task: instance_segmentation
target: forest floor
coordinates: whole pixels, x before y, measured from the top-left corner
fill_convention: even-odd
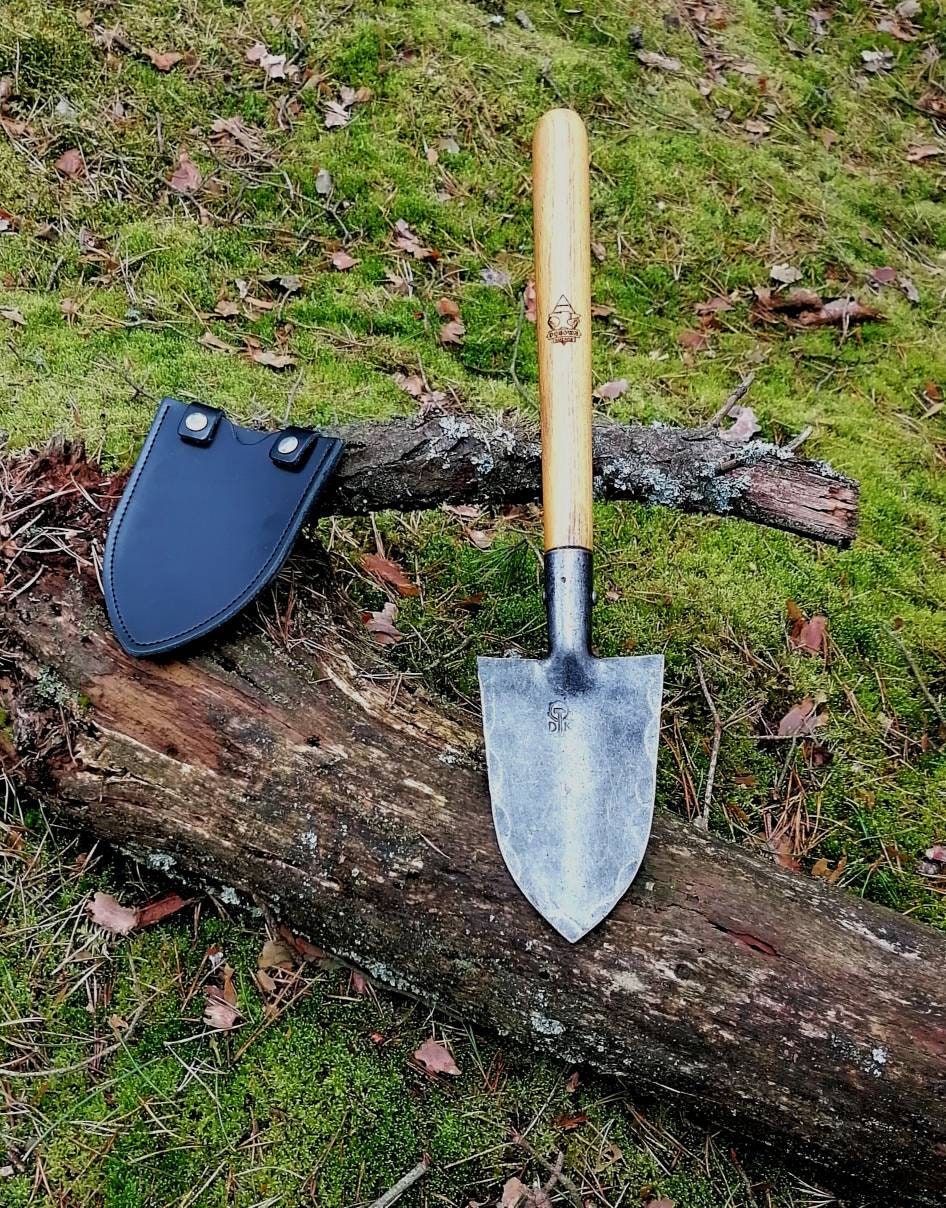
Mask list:
[[[537,412],[535,338],[525,298],[531,273],[530,134],[541,111],[564,102],[587,119],[592,153],[596,406],[615,420],[702,424],[750,370],[756,375],[747,399],[764,438],[783,445],[809,430],[803,450],[862,483],[860,536],[842,551],[738,522],[624,505],[598,506],[596,645],[602,654],[663,650],[668,667],[657,803],[696,817],[703,803],[716,708],[723,728],[710,823],[765,858],[946,927],[946,322],[946,32],[937,0],[846,0],[814,10],[808,0],[624,3],[417,1],[174,0],[0,3],[0,428],[13,449],[76,436],[109,465],[130,465],[160,396],[207,400],[246,422],[320,424],[430,409]],[[618,1085],[510,1050],[380,989],[321,955],[280,948],[285,1009],[266,1015],[259,994],[265,923],[206,897],[153,927],[116,938],[95,927],[85,907],[96,891],[135,906],[164,891],[151,876],[48,825],[39,807],[7,795],[2,836],[5,929],[0,937],[0,1023],[6,1044],[0,1206],[366,1206],[427,1154],[432,1164],[402,1205],[514,1205],[516,1177],[532,1188],[563,1154],[552,1203],[810,1208],[834,1202],[774,1155],[762,1156]],[[397,605],[394,662],[449,698],[475,702],[475,656],[515,643],[531,654],[542,645],[538,511],[518,508],[499,514],[442,512],[319,523],[348,590],[366,610]],[[801,288],[879,312],[863,321],[806,325],[771,303]],[[243,1024],[214,1032],[203,1021],[203,982],[229,965]],[[790,743],[758,742],[803,701],[819,725]],[[409,597],[368,574],[363,556],[382,553],[421,587]],[[413,1054],[431,1037],[450,1048],[461,1074],[430,1074]]]

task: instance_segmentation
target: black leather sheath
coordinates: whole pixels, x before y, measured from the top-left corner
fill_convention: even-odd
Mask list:
[[[161,403],[110,526],[104,554],[103,582],[110,621],[122,648],[138,657],[171,651],[216,629],[251,602],[280,569],[312,505],[337,462],[343,447],[341,440],[297,427],[266,433],[236,426],[215,408],[165,399]]]

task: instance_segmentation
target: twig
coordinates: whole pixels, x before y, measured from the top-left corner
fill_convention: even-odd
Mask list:
[[[695,820],[695,826],[708,833],[714,783],[723,729],[718,711],[708,688],[701,661],[698,656],[694,657],[703,694],[714,721],[714,733],[706,782],[704,790],[704,803],[702,812]]]
[[[569,1197],[577,1208],[582,1208],[582,1201],[580,1192],[574,1182],[559,1169],[539,1154],[531,1144],[521,1133],[513,1129],[511,1135],[512,1142],[525,1151],[529,1156],[546,1170],[550,1176],[554,1176],[556,1180],[565,1190]]]
[[[527,402],[531,401],[519,379],[516,368],[519,347],[524,323],[525,309],[525,296],[524,291],[520,296],[519,308],[512,355],[509,371],[510,376],[518,392]]]
[[[790,452],[795,452],[810,436],[814,430],[812,425],[806,424],[798,433],[795,437],[782,446],[785,451]]]
[[[748,392],[755,378],[755,370],[749,372],[739,385],[735,388],[709,422],[708,427],[719,427],[723,419],[727,417],[733,408]]]
[[[923,695],[936,715],[942,726],[946,726],[946,717],[941,707],[933,696],[925,682],[917,664],[904,643],[895,630],[891,629],[890,634],[899,647]]]
[[[425,1157],[411,1170],[378,1199],[374,1201],[370,1208],[389,1208],[407,1190],[422,1178],[427,1172],[429,1165],[429,1160]]]

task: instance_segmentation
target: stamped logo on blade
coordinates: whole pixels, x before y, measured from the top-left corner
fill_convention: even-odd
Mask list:
[[[574,309],[567,297],[563,294],[548,316],[547,323],[549,330],[546,335],[550,341],[563,344],[577,341],[581,335],[579,328],[580,322],[580,315]]]
[[[568,719],[569,710],[563,700],[554,700],[549,703],[547,711],[549,732],[553,734],[564,734],[568,729]]]

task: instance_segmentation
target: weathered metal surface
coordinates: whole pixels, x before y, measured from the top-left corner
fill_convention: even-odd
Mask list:
[[[608,914],[632,882],[643,857],[652,823],[663,669],[663,656],[597,659],[590,654],[591,554],[584,549],[552,549],[546,556],[546,589],[551,653],[546,659],[481,658],[478,662],[492,810],[500,848],[510,873],[531,904],[569,941],[577,941]]]

